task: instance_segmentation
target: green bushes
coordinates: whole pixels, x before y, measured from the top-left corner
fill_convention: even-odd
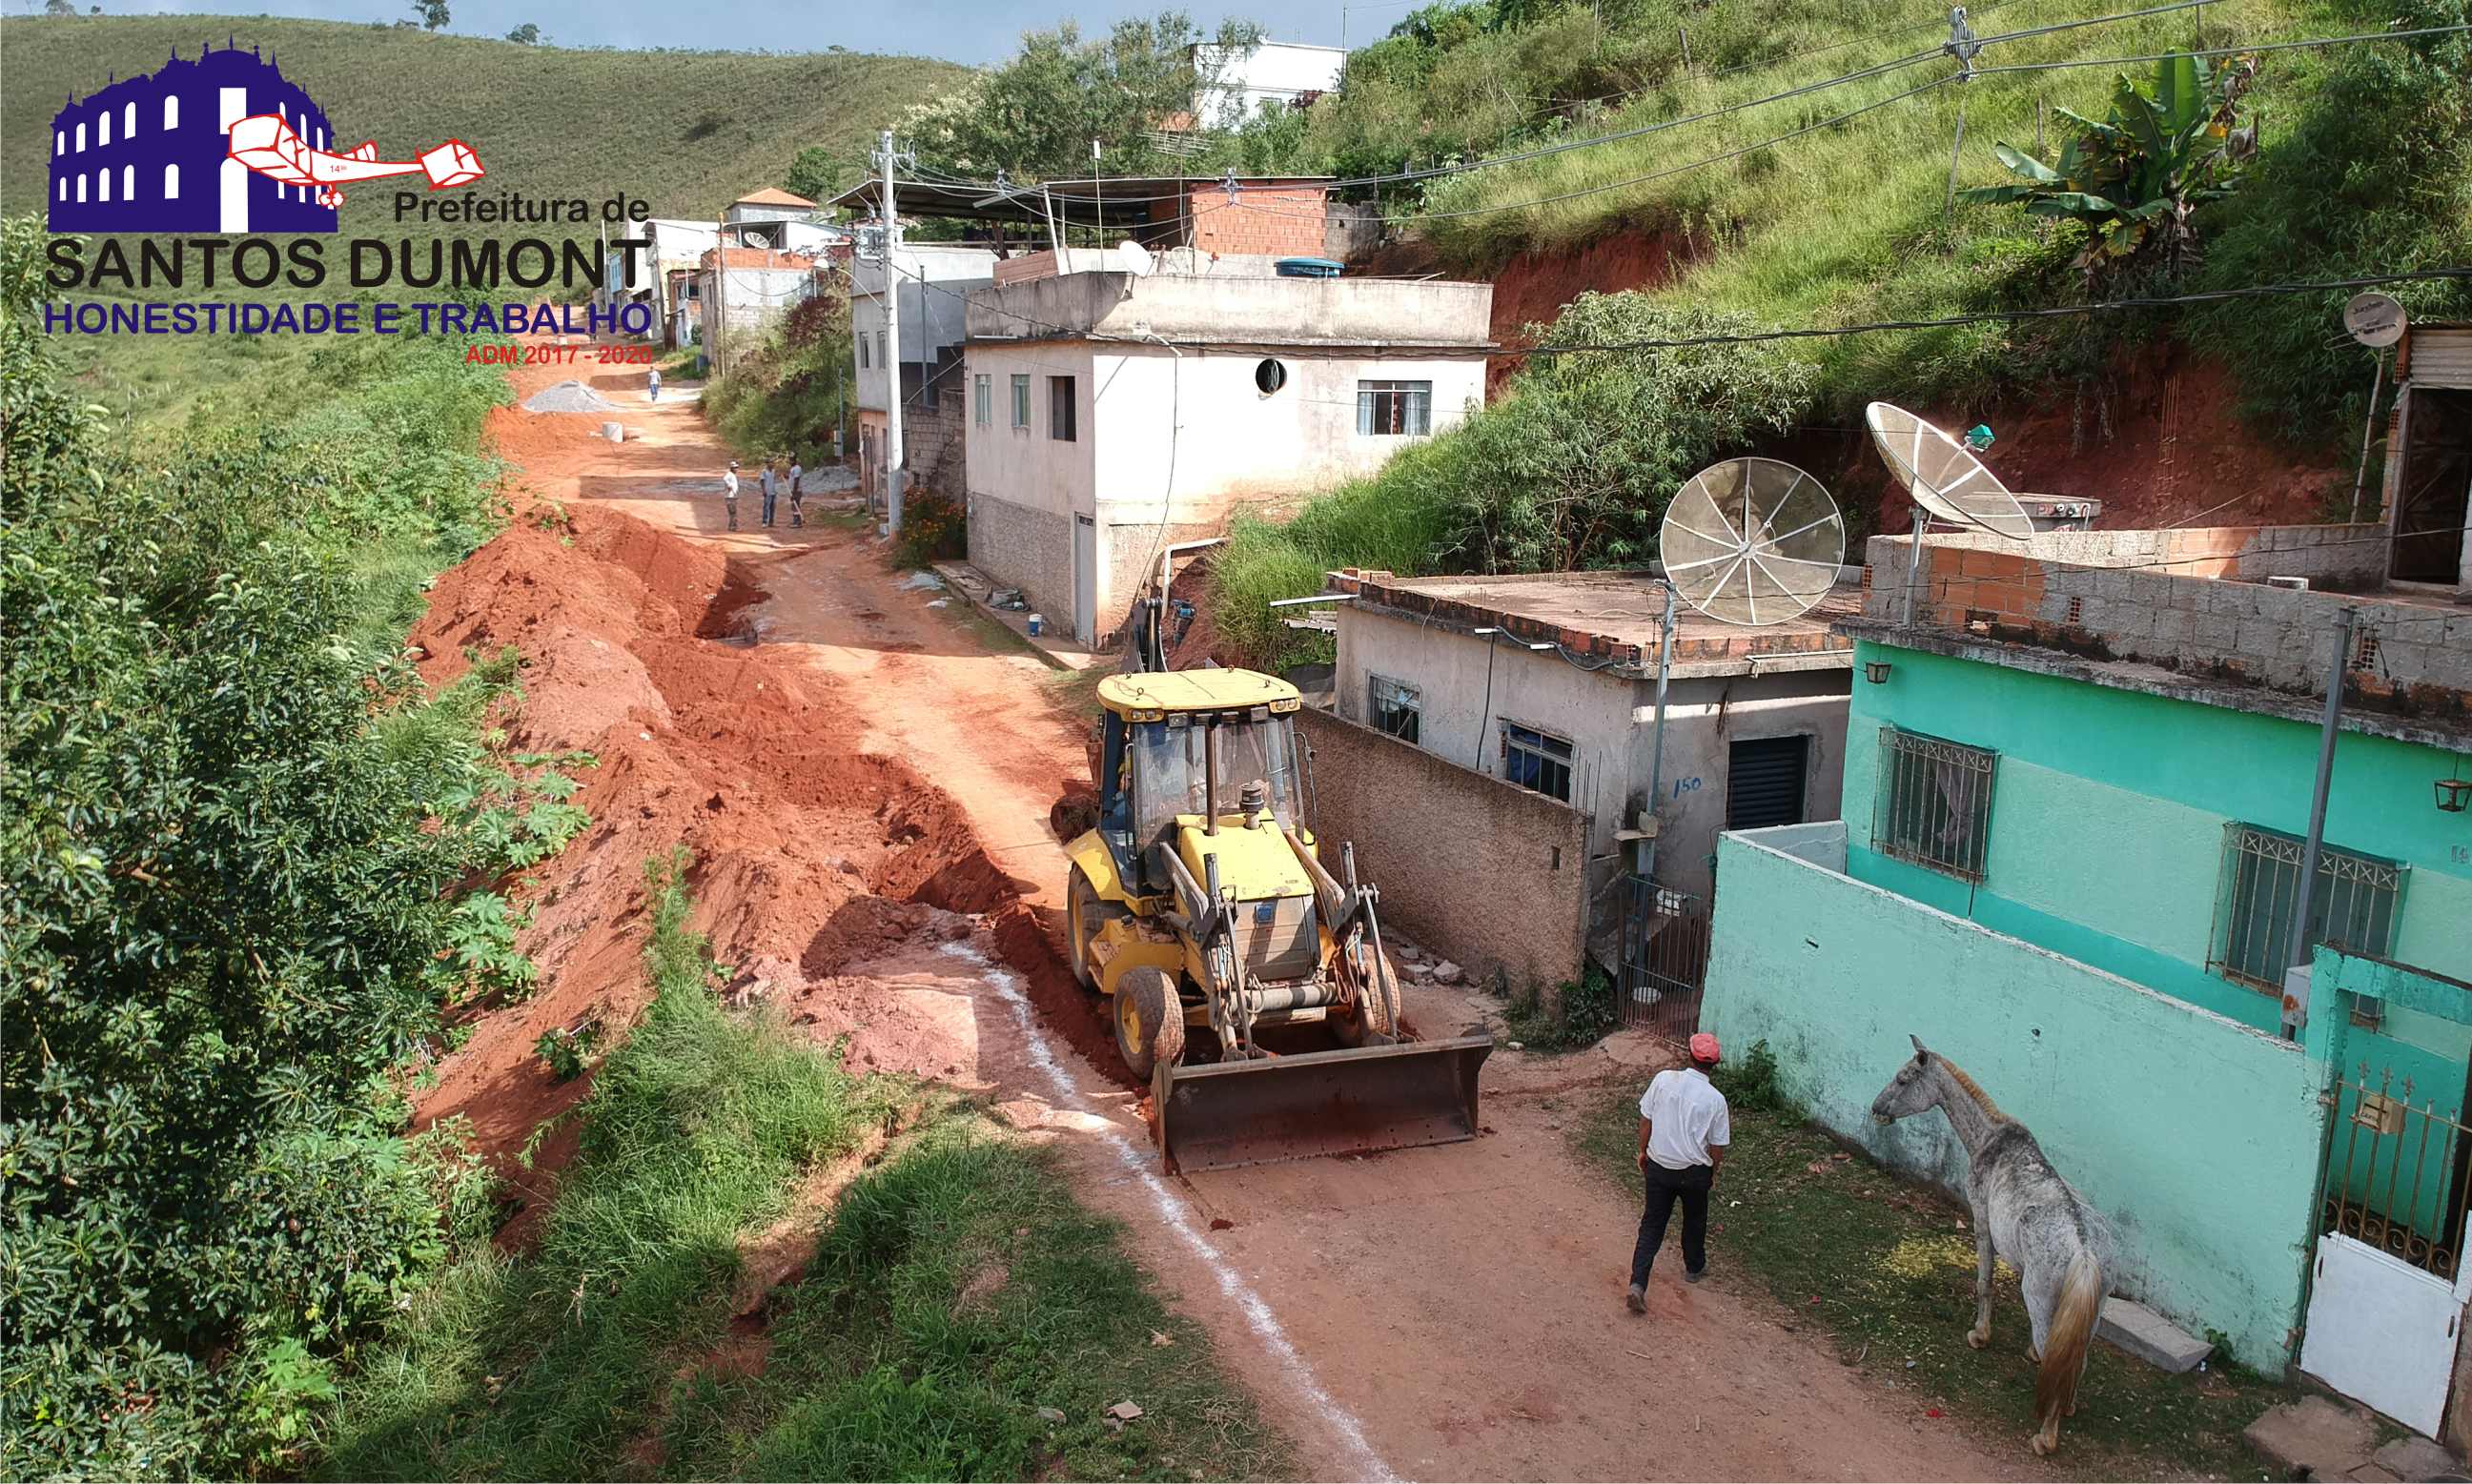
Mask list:
[[[388,1074],[437,1028],[440,1003],[468,979],[457,948],[473,934],[471,912],[520,847],[556,848],[582,823],[580,812],[535,817],[539,792],[490,759],[476,733],[487,681],[466,688],[439,717],[411,667],[347,642],[363,613],[339,535],[380,526],[320,451],[270,434],[202,447],[128,448],[56,380],[27,310],[41,232],[21,219],[0,240],[0,380],[6,445],[0,486],[0,664],[7,671],[0,793],[1,962],[0,1071],[11,1093],[0,1133],[0,1472],[175,1473],[294,1467],[321,1394],[321,1367],[363,1327],[396,1308],[442,1253],[437,1148],[407,1149]]]

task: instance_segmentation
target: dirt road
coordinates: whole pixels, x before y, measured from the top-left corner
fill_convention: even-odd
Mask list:
[[[1554,1097],[1594,1078],[1643,1084],[1657,1054],[1641,1043],[1552,1063],[1501,1051],[1486,1071],[1488,1137],[1450,1147],[1165,1179],[1105,1034],[1016,909],[1013,927],[942,944],[915,936],[868,963],[779,963],[770,972],[821,1027],[856,1023],[835,995],[911,996],[915,1037],[943,1037],[918,1066],[985,1089],[1010,1120],[1062,1145],[1087,1199],[1129,1222],[1138,1250],[1188,1321],[1205,1326],[1315,1472],[1329,1477],[1537,1478],[1973,1478],[2033,1473],[2018,1439],[1976,1440],[1866,1382],[1768,1299],[1733,1283],[1719,1237],[1712,1282],[1685,1289],[1670,1254],[1642,1321],[1621,1303],[1636,1210],[1569,1158]],[[1045,821],[1061,784],[1083,770],[1081,729],[1047,706],[1042,664],[1022,652],[989,652],[932,592],[905,586],[876,547],[845,528],[755,530],[749,494],[736,534],[723,531],[717,480],[725,457],[680,394],[651,407],[638,374],[589,377],[646,436],[618,446],[589,436],[600,418],[499,413],[501,446],[535,495],[626,514],[727,559],[730,595],[708,594],[703,627],[744,624],[768,673],[796,671],[841,745],[896,759],[956,802],[985,852],[1052,934],[1066,862]],[[1479,1025],[1486,1005],[1457,991],[1423,990],[1409,1001],[1410,1019],[1433,1035]],[[733,951],[726,922],[712,925],[725,958]],[[525,394],[568,371],[519,379]]]

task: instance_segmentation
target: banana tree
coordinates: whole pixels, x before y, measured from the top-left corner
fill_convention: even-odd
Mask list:
[[[1994,153],[2022,182],[1963,191],[1958,199],[1968,203],[2028,202],[2029,213],[2083,222],[2090,229],[2089,241],[2073,265],[2088,274],[2139,258],[2159,259],[2175,271],[2197,262],[2200,247],[2188,218],[2197,206],[2230,193],[2242,164],[2228,147],[2237,105],[2256,70],[2254,61],[2242,58],[2217,71],[2199,57],[2175,54],[2158,61],[2151,96],[2125,75],[2118,75],[2108,118],[2099,123],[2063,109],[2055,111],[2080,130],[2064,141],[2056,163],[2050,165],[2002,141]]]

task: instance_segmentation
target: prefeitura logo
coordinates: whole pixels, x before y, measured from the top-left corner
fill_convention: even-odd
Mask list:
[[[83,101],[73,100],[56,115],[47,225],[52,232],[141,233],[332,233],[339,230],[340,183],[407,174],[425,174],[433,190],[467,184],[486,173],[471,150],[454,139],[410,161],[381,160],[373,141],[345,153],[329,153],[329,120],[303,90],[286,81],[273,59],[230,46],[220,54],[205,48],[195,62],[175,57],[154,75],[113,82]]]

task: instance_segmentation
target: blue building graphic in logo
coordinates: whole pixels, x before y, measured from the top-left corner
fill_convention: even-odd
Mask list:
[[[337,232],[340,224],[335,206],[321,203],[316,186],[284,183],[228,157],[231,126],[250,116],[275,114],[311,149],[324,151],[331,145],[329,120],[304,91],[286,81],[273,61],[229,45],[222,54],[205,49],[195,62],[173,59],[151,76],[117,81],[82,101],[72,101],[54,117],[55,146],[50,164],[48,228],[55,232],[202,234]]]

